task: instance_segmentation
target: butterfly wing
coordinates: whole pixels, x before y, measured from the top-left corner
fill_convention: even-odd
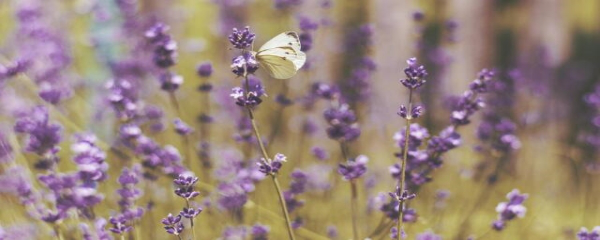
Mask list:
[[[278,47],[280,48],[275,48],[261,51],[256,54],[256,58],[260,64],[267,66],[268,69],[279,70],[274,68],[285,68],[278,71],[280,72],[293,73],[288,77],[282,77],[282,75],[276,77],[272,74],[270,75],[278,79],[286,79],[292,77],[304,64],[306,60],[306,55],[302,52],[298,51],[298,53],[291,48],[287,47]],[[274,72],[267,70],[271,73]]]
[[[287,31],[289,32],[284,32],[276,36],[264,44],[258,51],[259,52],[267,50],[276,48],[287,47],[292,48],[295,52],[300,52],[301,46],[299,38],[297,33],[295,32]]]
[[[268,72],[271,77],[278,79],[288,79],[294,76],[297,71],[296,67],[293,62],[289,60],[285,60],[281,57],[276,55],[262,55],[257,57],[258,61],[262,67],[264,69]]]
[[[285,32],[278,35],[263,45],[256,54],[256,57],[259,62],[269,73],[273,77],[279,79],[288,79],[295,75],[298,70],[303,66],[306,60],[306,55],[300,50],[301,46],[297,33],[293,32]]]

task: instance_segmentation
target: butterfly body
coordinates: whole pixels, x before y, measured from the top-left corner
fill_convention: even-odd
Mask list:
[[[285,32],[278,35],[264,44],[258,51],[253,53],[255,57],[263,69],[265,69],[273,78],[280,79],[287,79],[293,77],[296,73],[304,64],[306,60],[306,55],[301,51],[301,47],[298,35],[294,32]]]

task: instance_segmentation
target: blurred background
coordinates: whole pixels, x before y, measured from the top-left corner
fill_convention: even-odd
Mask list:
[[[250,167],[259,155],[242,111],[229,96],[232,87],[239,86],[242,80],[230,72],[231,59],[239,54],[226,39],[233,29],[248,26],[256,35],[254,49],[283,31],[298,31],[308,59],[305,67],[289,80],[276,80],[259,69],[256,74],[268,93],[256,110],[257,122],[271,153],[284,153],[289,157],[279,175],[284,189],[296,180],[289,175],[297,169],[308,174],[309,189],[299,197],[304,202],[292,214],[299,239],[351,239],[350,189],[337,172],[341,157],[339,142],[329,138],[323,112],[330,106],[327,101],[308,101],[314,82],[339,86],[342,97],[356,114],[361,137],[347,144],[350,157],[368,156],[367,172],[359,181],[360,236],[387,240],[391,225],[379,209],[390,200],[386,193],[396,189],[389,167],[400,160],[393,155],[400,151],[393,136],[406,125],[396,113],[401,104],[407,104],[407,90],[400,84],[407,59],[414,56],[428,71],[425,84],[415,95],[416,102],[425,107],[425,114],[415,121],[435,136],[448,126],[456,96],[461,96],[482,69],[494,69],[497,86],[482,98],[487,106],[473,116],[469,124],[456,130],[462,137],[461,145],[444,155],[443,165],[428,173],[429,181],[418,188],[417,197],[409,203],[419,217],[405,226],[410,239],[429,229],[445,239],[465,239],[471,235],[483,239],[575,239],[580,228],[600,225],[600,176],[600,73],[600,0],[531,0],[422,0],[418,1],[360,0],[78,0],[56,1],[30,0],[0,0],[0,130],[14,150],[15,164],[25,166],[35,188],[44,188],[34,179],[40,172],[34,167],[37,154],[21,150],[27,138],[13,131],[14,122],[33,106],[44,105],[49,109],[50,121],[62,125],[59,169],[66,172],[75,170],[70,149],[74,133],[93,132],[107,153],[108,179],[97,187],[105,198],[95,209],[95,216],[107,218],[118,211],[117,178],[122,168],[136,162],[119,143],[119,129],[128,122],[108,102],[111,79],[132,79],[137,107],[146,120],[140,126],[144,133],[160,145],[171,145],[179,150],[187,167],[201,178],[201,194],[196,203],[204,208],[196,224],[198,239],[249,239],[251,229],[230,236],[224,233],[259,223],[270,226],[270,239],[287,239],[273,185],[266,180],[255,181],[255,190],[242,192],[247,199],[233,209],[223,205],[222,198],[230,196],[222,173],[229,163]],[[135,239],[176,239],[163,231],[160,220],[170,212],[178,212],[182,204],[173,193],[172,178],[162,177],[155,181],[143,184],[144,195],[136,202],[149,210],[136,226],[141,230]],[[2,165],[0,226],[23,239],[53,239],[52,227],[29,216],[9,187],[8,165]],[[175,93],[179,110],[173,103],[173,95],[161,90],[161,84],[145,34],[157,21],[169,26],[168,34],[177,44],[177,61],[169,70],[182,76],[185,81]],[[515,188],[528,195],[526,217],[509,222],[504,230],[490,232],[490,224],[497,218],[496,205],[507,200],[505,195]],[[68,217],[62,227],[66,239],[81,239],[77,224],[93,221]],[[175,117],[196,129],[186,143],[172,128]],[[213,70],[209,77],[199,75],[197,65],[211,62]],[[149,105],[161,109],[161,117],[150,118]],[[198,89],[210,85],[211,91]]]

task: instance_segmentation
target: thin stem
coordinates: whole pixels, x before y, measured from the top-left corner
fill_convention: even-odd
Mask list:
[[[191,148],[189,143],[188,136],[183,134],[181,136],[184,149],[183,153],[184,155],[184,161],[188,163],[186,164],[191,170],[192,168],[192,162],[190,158],[192,154],[189,154]],[[170,101],[174,108],[175,108],[177,115],[182,122],[183,120],[183,115],[177,98],[174,92],[170,91],[169,94]]]
[[[125,240],[125,236],[121,233],[120,235],[120,239],[123,240]]]
[[[350,182],[351,194],[351,207],[352,223],[353,239],[357,240],[359,239],[358,228],[358,212],[357,201],[358,197],[356,180],[353,178]],[[345,162],[348,161],[348,154],[347,150],[346,145],[344,142],[340,141],[340,147],[342,154],[343,161],[341,162]]]
[[[276,175],[272,175],[272,179],[275,187],[277,191],[280,204],[286,222],[288,233],[290,240],[295,240],[295,238],[289,215],[283,194],[282,193],[280,185],[277,179]],[[247,111],[249,116],[251,120],[252,128],[260,148],[263,157],[266,161],[270,161],[270,158],[262,141],[261,136],[259,132],[258,127],[254,118],[254,112],[250,106],[246,106]],[[246,89],[245,93],[247,96],[249,89],[249,82],[247,74],[245,74],[245,81]]]
[[[277,191],[279,198],[280,203],[283,214],[286,221],[288,233],[290,240],[295,240],[295,238],[292,227],[291,222],[284,198],[282,193],[280,185],[275,175],[272,175],[273,182]]]
[[[177,236],[179,240],[182,240],[181,236],[178,234]]]
[[[55,224],[54,226],[54,230],[58,240],[62,240],[64,239],[60,230],[60,228],[58,224]]]
[[[357,189],[357,185],[355,179],[354,179],[350,181],[351,191],[351,205],[352,219],[352,223],[353,235],[355,240],[359,240],[358,227],[358,217],[357,200],[358,196]]]
[[[401,170],[401,177],[399,181],[400,189],[399,211],[399,215],[397,225],[397,240],[401,240],[401,232],[403,228],[403,212],[405,208],[405,200],[402,195],[406,189],[405,187],[406,169],[406,165],[408,154],[410,131],[412,105],[412,89],[409,89],[409,98],[407,112],[406,122],[405,139],[403,156]]]
[[[190,222],[193,238],[195,240],[196,238],[196,236],[194,226],[193,218],[194,217],[190,218]],[[190,206],[188,199],[185,199],[187,208],[188,208],[189,210]]]

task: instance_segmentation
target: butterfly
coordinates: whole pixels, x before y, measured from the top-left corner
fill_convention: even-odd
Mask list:
[[[283,32],[265,43],[257,52],[251,52],[255,57],[263,69],[267,71],[271,77],[278,79],[288,79],[294,76],[299,69],[306,63],[306,54],[301,51],[301,44],[297,33],[293,32]]]

